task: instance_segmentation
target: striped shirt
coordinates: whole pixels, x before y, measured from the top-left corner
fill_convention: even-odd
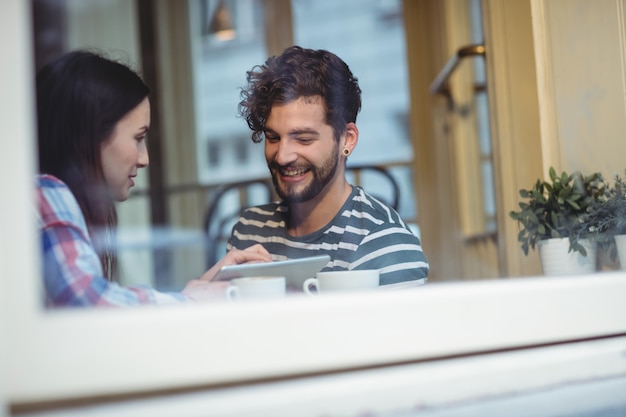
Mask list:
[[[333,220],[320,230],[305,236],[297,237],[290,236],[287,232],[289,209],[284,202],[274,203],[253,207],[245,210],[233,230],[227,249],[244,249],[258,243],[262,244],[271,254],[273,261],[325,254],[330,255],[331,260],[321,271],[340,270],[379,269],[381,285],[385,285],[427,278],[429,266],[422,250],[420,240],[405,224],[396,211],[368,194],[362,188],[353,186],[352,193]]]
[[[166,304],[190,300],[181,293],[162,293],[150,288],[138,287],[124,287],[105,279],[99,258],[88,231],[84,216],[71,190],[59,179],[50,175],[38,175],[37,182],[38,224],[42,241],[43,273],[45,292],[45,302],[47,306],[127,306],[143,304]]]

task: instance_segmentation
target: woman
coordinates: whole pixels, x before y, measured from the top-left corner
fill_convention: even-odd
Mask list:
[[[247,251],[232,251],[199,279],[190,281],[180,293],[162,293],[150,288],[121,286],[113,282],[116,268],[116,258],[113,239],[117,221],[115,202],[127,200],[138,171],[150,163],[145,140],[150,124],[149,90],[138,75],[126,66],[88,51],[76,51],[67,54],[44,67],[37,75],[37,96],[39,151],[38,201],[39,207],[39,226],[42,236],[46,304],[50,306],[64,306],[160,304],[185,301],[198,301],[224,294],[224,283],[208,283],[222,265],[269,261],[269,254],[259,245]]]

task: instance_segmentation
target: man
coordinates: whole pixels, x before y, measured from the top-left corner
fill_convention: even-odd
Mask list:
[[[419,238],[412,233],[395,210],[366,193],[363,189],[350,185],[345,178],[346,161],[357,145],[359,132],[355,123],[361,104],[361,89],[349,68],[339,57],[325,50],[312,50],[294,46],[287,49],[279,56],[269,58],[263,66],[256,66],[247,73],[247,86],[242,89],[239,111],[251,128],[253,141],[258,143],[265,137],[265,156],[280,202],[254,207],[246,210],[233,229],[227,249],[244,249],[260,242],[276,260],[305,257],[320,254],[330,254],[331,260],[324,270],[379,269],[381,286],[409,281],[426,281],[429,266],[424,256]]]

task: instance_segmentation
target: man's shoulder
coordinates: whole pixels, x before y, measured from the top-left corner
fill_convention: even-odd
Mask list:
[[[389,205],[380,199],[370,194],[361,187],[355,185],[352,197],[353,204],[358,207],[359,211],[368,212],[377,217],[388,217],[399,218],[399,214]]]
[[[403,235],[416,236],[414,232],[410,229],[397,211],[392,207],[380,199],[366,192],[363,188],[355,186],[355,190],[352,197],[352,204],[344,214],[352,222],[357,222],[361,227],[366,229],[373,233],[383,230],[393,230]]]

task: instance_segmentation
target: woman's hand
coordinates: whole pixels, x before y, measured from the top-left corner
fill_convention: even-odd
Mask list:
[[[271,261],[271,257],[268,251],[259,243],[244,250],[240,250],[234,249],[230,251],[217,263],[199,278],[200,281],[211,281],[222,266],[233,265],[247,263],[254,263],[267,262]]]
[[[203,302],[215,300],[225,300],[226,298],[225,293],[226,289],[229,285],[229,281],[211,282],[199,279],[195,279],[188,282],[182,291],[183,294],[195,302]]]

